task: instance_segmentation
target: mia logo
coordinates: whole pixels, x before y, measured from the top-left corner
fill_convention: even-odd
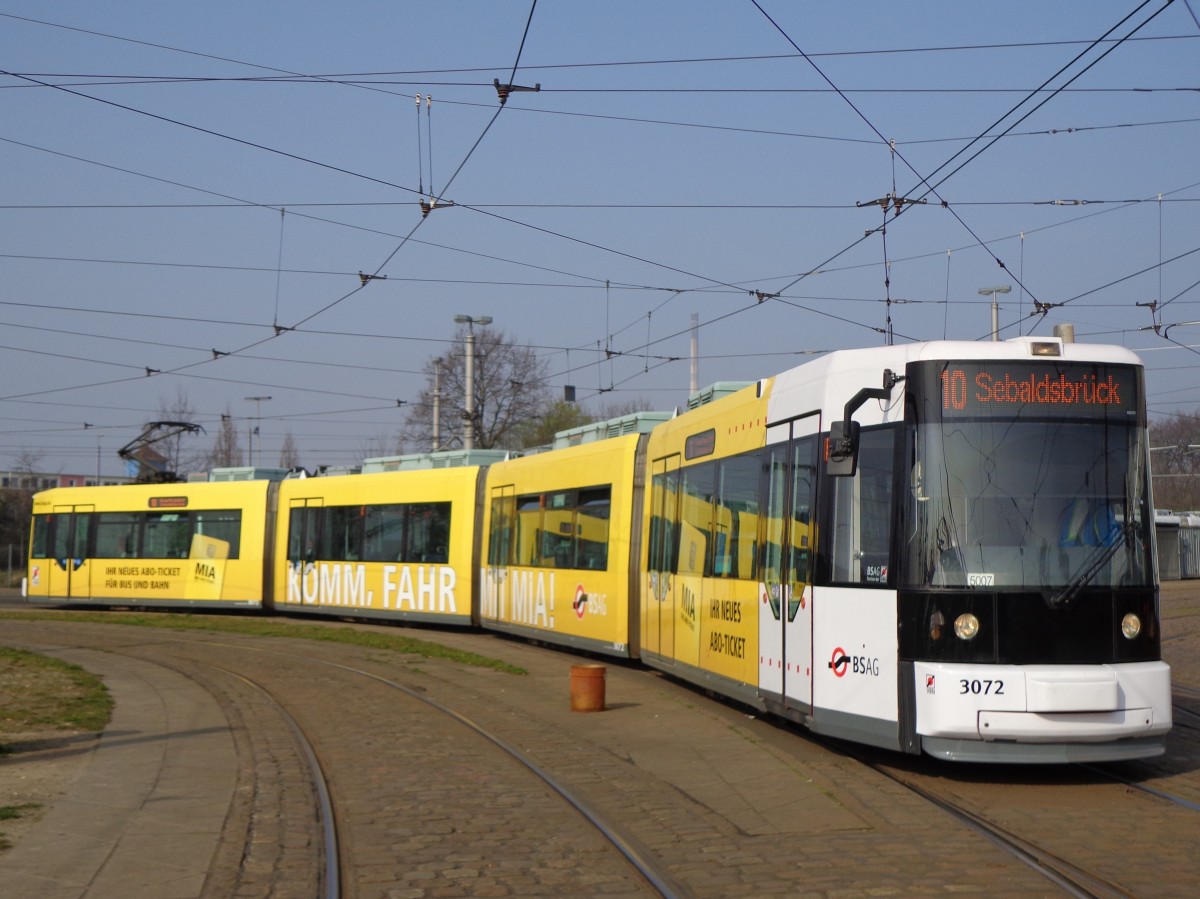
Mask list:
[[[681,591],[680,602],[680,614],[684,624],[691,630],[695,631],[696,621],[696,594],[689,586],[684,585]]]
[[[215,584],[217,577],[216,565],[201,561],[196,563],[194,571],[194,577],[198,580],[202,580],[210,583]]]

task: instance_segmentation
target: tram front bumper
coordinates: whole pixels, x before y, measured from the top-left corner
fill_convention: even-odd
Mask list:
[[[1019,666],[916,663],[916,731],[923,738],[1041,743],[1071,743],[1104,742],[1166,734],[1171,726],[1170,668],[1163,661],[1105,665]]]

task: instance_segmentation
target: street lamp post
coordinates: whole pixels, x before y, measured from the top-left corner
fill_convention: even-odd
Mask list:
[[[1008,294],[1011,290],[1011,285],[995,286],[977,290],[979,294],[984,296],[991,295],[992,331],[992,338],[993,342],[999,341],[998,330],[999,332],[998,307],[997,294]]]
[[[466,315],[456,315],[454,321],[459,324],[466,324],[468,328],[466,340],[464,416],[463,446],[467,451],[474,448],[476,432],[475,394],[474,364],[475,360],[475,336],[473,330],[475,324],[485,326],[493,322],[493,318],[489,316],[474,317]]]
[[[442,364],[440,359],[434,361],[435,368],[432,413],[432,426],[431,451],[438,452],[441,448],[441,376]]]
[[[248,451],[248,460],[252,468],[257,466],[254,457],[254,437],[259,431],[261,420],[261,402],[271,400],[272,396],[250,396],[243,398],[247,401],[251,401],[256,403],[255,427],[250,431],[250,437]],[[261,436],[260,441],[259,455],[261,458]]]

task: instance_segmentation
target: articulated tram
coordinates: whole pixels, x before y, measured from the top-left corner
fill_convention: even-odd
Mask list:
[[[1161,755],[1171,723],[1170,668],[1162,661],[1142,365],[1125,349],[1027,337],[999,343],[934,342],[839,352],[746,386],[725,385],[680,414],[641,414],[564,433],[554,448],[522,454],[432,454],[395,460],[396,470],[288,480],[54,489],[36,495],[26,596],[34,603],[187,608],[244,608],[485,628],[642,663],[829,736],[952,760],[999,762],[1108,761]]]

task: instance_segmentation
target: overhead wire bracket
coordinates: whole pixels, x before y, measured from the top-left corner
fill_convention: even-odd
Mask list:
[[[1034,309],[1029,316],[1038,315],[1045,316],[1049,313],[1051,309],[1064,305],[1063,303],[1049,303],[1040,301],[1035,298],[1032,301],[1034,305]]]
[[[501,106],[505,104],[510,93],[515,92],[540,92],[540,82],[531,87],[513,84],[501,84],[498,79],[494,79],[494,84]]]
[[[430,197],[428,200],[423,197],[419,198],[419,204],[422,212],[422,216],[425,217],[432,211],[439,208],[451,207],[456,205],[454,201],[446,200],[440,200],[435,197]]]
[[[1136,302],[1135,306],[1148,308],[1151,314],[1152,329],[1158,335],[1162,326],[1158,316],[1158,300],[1144,302]]]
[[[861,208],[873,205],[878,205],[886,212],[891,207],[897,216],[906,205],[926,205],[927,201],[923,199],[916,199],[898,196],[893,192],[883,197],[867,201],[856,201],[856,207]]]

